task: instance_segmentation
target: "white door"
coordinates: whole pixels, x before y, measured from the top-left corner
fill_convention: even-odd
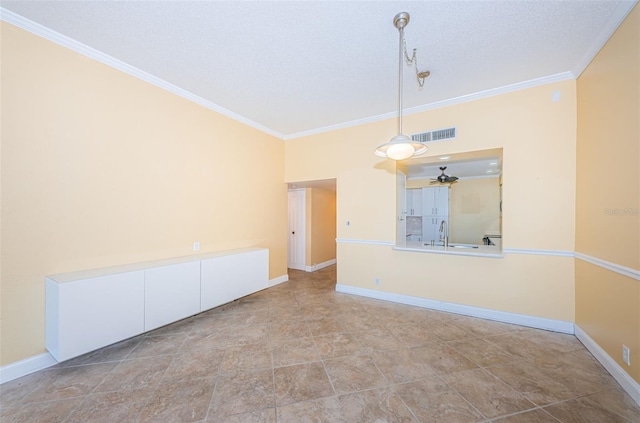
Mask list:
[[[288,196],[288,268],[300,270],[305,270],[305,258],[306,254],[305,235],[306,223],[305,219],[306,211],[306,201],[305,190],[289,190]]]
[[[403,244],[406,242],[406,218],[407,214],[406,205],[406,175],[402,171],[398,170],[396,179],[397,185],[396,192],[397,190],[397,228],[396,232],[397,236],[396,243]]]

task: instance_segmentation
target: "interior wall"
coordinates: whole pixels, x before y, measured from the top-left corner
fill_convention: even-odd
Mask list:
[[[337,178],[338,283],[352,286],[574,322],[574,257],[545,255],[545,251],[573,251],[575,238],[575,152],[576,126],[575,81],[567,80],[404,116],[404,127],[407,134],[453,126],[458,128],[457,139],[430,144],[427,155],[434,156],[497,148],[503,148],[503,248],[524,250],[532,254],[508,254],[504,259],[437,255],[396,251],[387,244],[395,242],[396,216],[396,167],[394,161],[377,158],[373,153],[375,148],[395,135],[396,121],[391,119],[290,140],[285,143],[286,182]],[[456,274],[456,279],[436,277]],[[382,278],[379,286],[375,284],[375,276]],[[561,98],[553,102],[554,92]]]
[[[636,271],[640,270],[640,28],[640,7],[636,6],[577,81],[577,111],[578,115],[577,148],[576,242],[576,252]],[[583,261],[578,258],[576,262],[576,323],[637,381],[640,382],[640,280]],[[622,344],[631,348],[631,367],[622,362]]]
[[[287,274],[287,195],[284,180],[284,142],[8,24],[2,22],[1,117],[2,155],[1,160],[2,204],[1,365],[44,353],[44,315],[45,275],[192,254],[194,241],[200,242],[202,252],[257,246],[270,249],[270,278]]]
[[[311,256],[309,265],[313,266],[336,259],[336,192],[313,188],[311,190],[312,203],[311,218]]]

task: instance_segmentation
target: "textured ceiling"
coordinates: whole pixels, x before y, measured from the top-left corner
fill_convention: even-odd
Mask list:
[[[405,66],[404,108],[418,110],[435,103],[532,80],[577,77],[637,1],[575,1],[525,0],[519,1],[126,1],[2,1],[2,19],[32,30],[34,26],[49,35],[59,33],[115,59],[103,61],[129,65],[128,71],[135,69],[185,96],[285,139],[350,123],[392,116],[397,107],[398,33],[392,23],[393,17],[402,10],[412,15],[405,36],[409,50],[417,47],[420,68],[432,71],[423,90],[418,90],[412,69]]]

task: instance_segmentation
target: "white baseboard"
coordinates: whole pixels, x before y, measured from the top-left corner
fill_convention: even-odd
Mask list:
[[[305,271],[309,272],[313,272],[320,269],[336,264],[336,259],[332,259],[312,266],[305,266]]]
[[[0,367],[0,384],[25,376],[58,363],[50,353],[47,352]]]
[[[513,313],[499,311],[423,298],[391,293],[339,284],[336,287],[336,291],[399,303],[475,317],[535,328],[570,334],[574,334],[574,324],[569,322]]]
[[[633,399],[640,406],[640,384],[637,382],[609,355],[583,330],[577,325],[575,325],[575,335],[591,353],[614,378]]]
[[[286,274],[269,280],[268,285],[270,287],[286,282],[290,279],[289,278],[288,274]]]

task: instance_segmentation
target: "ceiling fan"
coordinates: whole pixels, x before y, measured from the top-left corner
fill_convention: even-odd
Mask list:
[[[449,184],[457,182],[459,178],[455,176],[450,176],[445,174],[444,171],[445,171],[447,167],[443,167],[439,167],[439,168],[442,172],[443,173],[436,178],[431,181],[430,184],[440,183],[441,184],[449,183]]]

